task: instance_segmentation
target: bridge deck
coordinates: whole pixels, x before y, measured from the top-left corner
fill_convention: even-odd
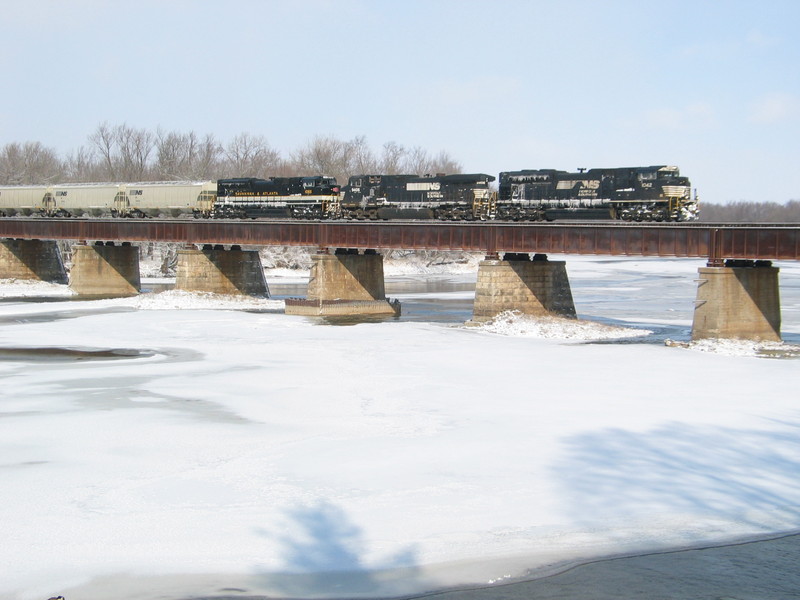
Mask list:
[[[103,241],[155,241],[197,244],[235,244],[251,246],[277,245],[389,249],[457,250],[486,252],[530,252],[576,254],[682,257],[700,257],[715,261],[726,258],[800,260],[800,225],[677,224],[601,223],[459,223],[412,221],[404,222],[338,222],[261,220],[255,221],[199,220],[0,218],[0,238]]]

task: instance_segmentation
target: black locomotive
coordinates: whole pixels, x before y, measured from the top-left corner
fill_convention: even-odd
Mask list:
[[[552,220],[570,218],[590,219],[595,218],[634,221],[679,221],[696,220],[698,213],[697,198],[692,199],[689,179],[681,176],[676,166],[650,166],[646,167],[580,170],[574,173],[555,170],[525,170],[500,173],[496,217],[500,220]]]
[[[461,174],[447,175],[439,174],[434,176],[402,175],[361,175],[350,177],[347,185],[342,188],[341,217],[352,219],[418,219],[469,220],[489,218],[489,207],[493,197],[489,185],[496,178],[485,174]]]
[[[236,218],[285,217],[297,219],[318,219],[336,217],[339,212],[339,196],[340,190],[335,178],[324,176],[312,176],[310,177],[272,177],[268,179],[245,178],[222,179],[217,181],[217,194],[212,216],[216,218]]]

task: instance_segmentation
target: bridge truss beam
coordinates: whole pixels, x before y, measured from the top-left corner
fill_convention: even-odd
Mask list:
[[[232,244],[256,246],[279,245],[325,248],[338,247],[354,248],[479,251],[491,255],[500,252],[686,257],[708,258],[709,264],[720,264],[723,259],[759,259],[800,260],[800,225],[757,226],[753,225],[586,223],[570,224],[399,222],[236,221],[216,220],[88,219],[0,218],[0,238],[57,240],[126,241],[155,241],[194,244]]]

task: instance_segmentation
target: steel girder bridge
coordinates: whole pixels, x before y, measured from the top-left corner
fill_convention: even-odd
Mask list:
[[[677,223],[667,224],[645,223],[535,223],[391,221],[385,222],[254,220],[94,219],[0,218],[0,238],[121,242],[171,242],[175,243],[252,246],[282,245],[327,248],[435,250],[484,252],[488,257],[501,253],[540,253],[707,258],[710,266],[721,265],[725,259],[800,260],[800,224],[719,224]]]

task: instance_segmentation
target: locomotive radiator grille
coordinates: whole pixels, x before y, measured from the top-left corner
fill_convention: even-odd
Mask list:
[[[664,185],[663,188],[663,192],[665,196],[670,197],[688,198],[690,195],[690,188],[687,186],[674,186]]]

